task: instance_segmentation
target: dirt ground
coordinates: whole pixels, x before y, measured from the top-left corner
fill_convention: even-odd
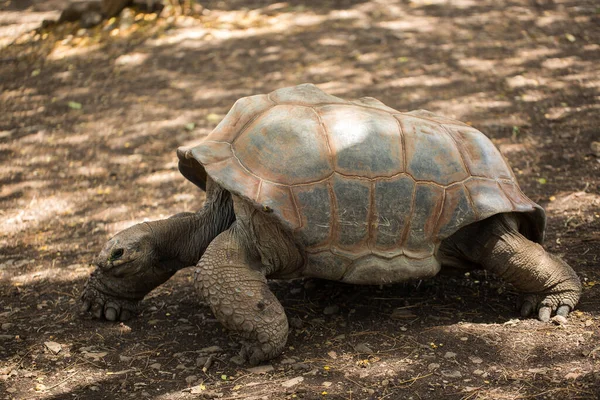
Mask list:
[[[93,29],[81,29],[74,23],[33,30],[48,15],[56,16],[55,1],[0,0],[0,233],[0,399],[414,399],[600,399],[600,295],[596,286],[600,281],[600,154],[593,155],[592,142],[600,140],[600,7],[596,0],[447,0],[270,2],[262,0],[202,1],[203,14],[195,17],[141,15],[132,10]],[[565,258],[580,275],[585,289],[578,308],[563,326],[519,318],[515,306],[519,295],[494,277],[477,272],[388,287],[353,286],[316,280],[271,283],[284,306],[292,326],[285,353],[257,370],[238,365],[232,359],[240,348],[235,338],[227,334],[193,292],[190,269],[182,271],[144,300],[142,314],[125,324],[98,322],[78,312],[78,299],[92,259],[111,235],[134,223],[201,207],[204,195],[177,172],[175,148],[198,140],[211,131],[237,98],[311,81],[330,93],[347,98],[372,96],[399,110],[423,108],[470,123],[490,136],[510,161],[526,194],[546,208],[549,217],[546,247]]]

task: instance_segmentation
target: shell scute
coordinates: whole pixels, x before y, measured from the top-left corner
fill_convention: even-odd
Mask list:
[[[468,192],[463,184],[457,184],[446,189],[443,210],[438,223],[438,231],[437,236],[440,241],[450,236],[459,229],[476,221],[477,217],[470,201]]]
[[[471,175],[491,178],[512,179],[513,175],[501,153],[493,144],[490,139],[473,128],[466,126],[445,126],[455,140],[463,156],[465,162]]]
[[[430,181],[442,185],[446,185],[466,179],[469,175],[462,161],[454,140],[443,129],[438,123],[402,114],[399,119],[404,137],[406,149],[407,172],[417,181]]]
[[[267,95],[257,95],[242,98],[236,101],[233,106],[224,118],[210,134],[210,141],[219,141],[232,143],[250,122],[269,109],[274,105]]]
[[[442,207],[444,194],[444,189],[439,186],[427,183],[417,183],[414,198],[414,207],[410,219],[410,225],[407,237],[403,247],[406,255],[412,258],[424,258],[434,254],[438,241],[435,235],[435,230]]]
[[[393,178],[377,180],[374,184],[374,209],[375,215],[374,221],[377,226],[374,237],[375,242],[371,246],[378,250],[393,250],[398,248],[401,244],[402,236],[408,223],[412,208],[412,201],[415,188],[415,181],[407,175],[401,175]]]
[[[335,175],[332,184],[335,195],[337,218],[336,246],[347,251],[351,251],[361,252],[367,245],[367,240],[369,236],[369,231],[370,189],[370,182],[362,179],[353,179],[338,175]]]
[[[344,174],[371,178],[394,175],[403,171],[403,153],[398,124],[394,117],[389,113],[357,106],[339,105],[330,105],[317,108],[323,123],[326,127],[331,149],[334,155],[336,172]]]
[[[323,179],[331,174],[332,168],[327,141],[317,114],[311,108],[286,105],[280,105],[272,108],[255,121],[238,137],[233,146],[237,159],[253,174],[267,180],[280,184],[295,185]]]
[[[474,210],[477,215],[477,220],[482,220],[498,213],[498,210],[502,210],[505,212],[513,211],[513,205],[500,188],[497,182],[493,180],[474,178],[464,183],[472,200]]]
[[[301,227],[298,231],[302,238],[303,243],[308,247],[318,247],[328,243],[332,235],[333,228],[332,223],[332,201],[330,197],[330,191],[328,181],[322,181],[315,184],[292,187],[301,220]]]
[[[263,181],[261,185],[260,190],[256,199],[256,203],[260,204],[265,208],[273,211],[280,221],[281,221],[291,230],[298,229],[301,225],[301,221],[294,203],[290,187],[283,185],[277,185],[269,182]]]

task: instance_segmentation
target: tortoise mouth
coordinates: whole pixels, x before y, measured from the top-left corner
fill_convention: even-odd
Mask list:
[[[130,259],[124,259],[112,260],[108,259],[98,260],[94,262],[94,265],[105,274],[118,278],[124,278],[133,275],[138,272],[139,268],[134,268],[136,267],[131,265],[139,258],[134,258]]]

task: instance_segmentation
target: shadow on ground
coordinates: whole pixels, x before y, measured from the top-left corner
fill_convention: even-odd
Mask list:
[[[373,1],[301,2],[206,2],[202,17],[159,18],[139,14],[130,22],[121,19],[87,31],[67,24],[21,35],[1,52],[0,106],[4,111],[0,126],[0,244],[1,336],[0,391],[5,398],[144,398],[167,399],[192,398],[405,398],[440,399],[596,398],[598,394],[599,295],[593,287],[600,279],[597,269],[600,252],[600,164],[589,148],[598,139],[600,11],[594,1],[463,1]],[[216,125],[237,98],[309,81],[340,97],[372,96],[399,110],[423,108],[468,122],[490,136],[513,165],[525,193],[548,209],[547,248],[563,255],[584,280],[585,292],[579,309],[564,327],[517,319],[513,306],[518,296],[492,277],[443,275],[431,281],[388,288],[358,287],[319,281],[274,282],[272,286],[284,304],[293,327],[286,351],[265,374],[252,373],[230,361],[240,347],[215,321],[206,306],[199,306],[186,270],[146,299],[143,315],[126,324],[103,324],[78,315],[77,300],[92,257],[110,235],[136,222],[200,208],[204,195],[178,174],[174,149],[201,139]],[[25,14],[33,9],[8,10]]]

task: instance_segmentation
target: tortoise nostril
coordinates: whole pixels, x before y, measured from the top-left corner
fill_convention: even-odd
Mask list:
[[[124,253],[124,249],[122,248],[117,248],[119,249],[115,249],[111,252],[110,259],[111,260],[116,260],[122,257]]]

